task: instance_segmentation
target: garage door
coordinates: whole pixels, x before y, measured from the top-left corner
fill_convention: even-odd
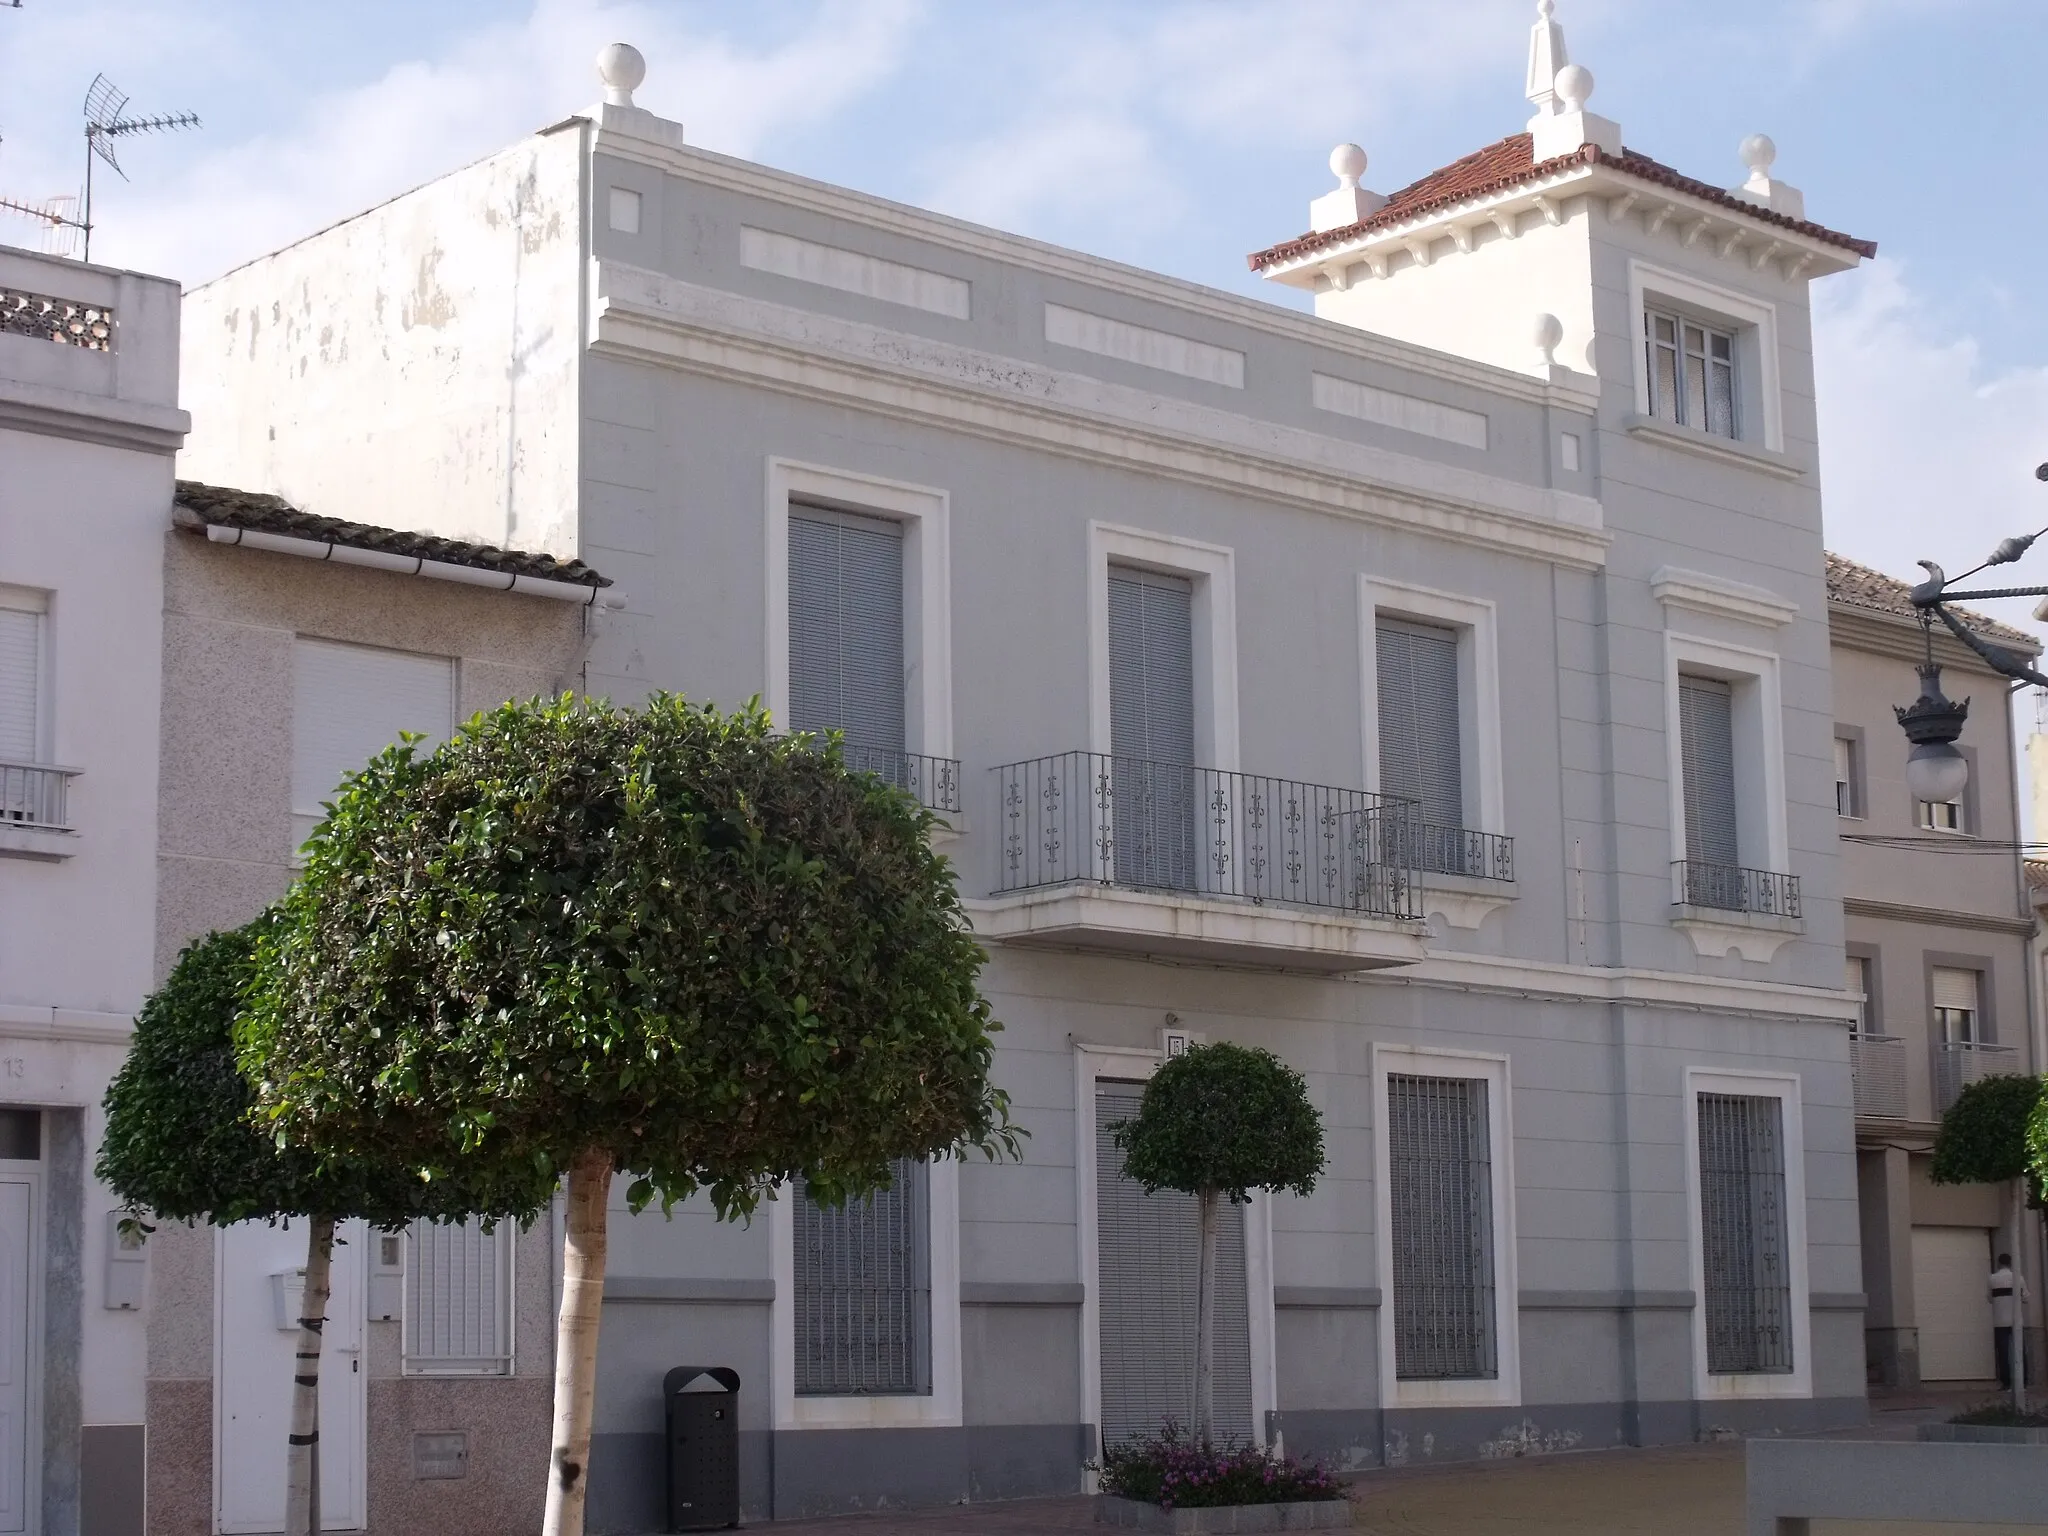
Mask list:
[[[1992,1316],[1987,1287],[1991,1258],[1989,1234],[1982,1228],[1915,1227],[1912,1231],[1912,1251],[1921,1376],[1924,1381],[1985,1380],[1995,1377]]]

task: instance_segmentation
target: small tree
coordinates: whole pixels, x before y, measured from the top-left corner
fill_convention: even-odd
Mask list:
[[[1219,1043],[1194,1047],[1162,1064],[1147,1084],[1137,1116],[1114,1127],[1115,1141],[1125,1154],[1125,1172],[1151,1193],[1163,1188],[1194,1194],[1198,1202],[1199,1240],[1195,1438],[1203,1444],[1213,1439],[1216,1272],[1220,1199],[1244,1204],[1253,1189],[1310,1195],[1326,1164],[1322,1125],[1302,1077],[1268,1050]]]
[[[416,1219],[462,1219],[478,1213],[529,1217],[551,1197],[552,1180],[529,1180],[522,1198],[475,1210],[458,1180],[423,1181],[411,1168],[362,1158],[327,1158],[280,1144],[250,1119],[254,1095],[237,1067],[232,1030],[260,930],[267,918],[240,929],[213,933],[187,948],[138,1017],[129,1055],[104,1096],[107,1124],[95,1171],[131,1208],[130,1220],[157,1218],[227,1226],[244,1220],[306,1217],[308,1246],[287,1463],[287,1531],[295,1536],[318,1532],[318,1376],[336,1220],[359,1218],[393,1231]]]
[[[2025,1412],[2024,1341],[2024,1310],[2018,1303],[2024,1272],[2023,1214],[2027,1179],[2037,1175],[2038,1159],[2033,1153],[2043,1135],[2043,1079],[2020,1075],[1998,1075],[1965,1086],[1944,1116],[1933,1150],[1929,1176],[1935,1183],[2008,1183],[2010,1199],[2016,1323],[2010,1339],[2011,1377],[2016,1410]]]
[[[1004,1096],[988,1084],[993,1023],[975,985],[983,956],[968,932],[949,868],[928,844],[932,818],[878,778],[848,770],[834,745],[775,737],[758,708],[727,716],[658,694],[639,711],[565,699],[501,707],[428,757],[393,747],[342,788],[261,958],[262,981],[242,1031],[245,1065],[264,1074],[261,1101],[294,1134],[337,1149],[385,1143],[410,1160],[521,1188],[537,1168],[569,1179],[547,1533],[582,1532],[610,1182],[616,1169],[632,1175],[632,1208],[707,1191],[721,1218],[744,1217],[777,1182],[798,1177],[828,1203],[886,1185],[890,1161],[974,1146],[991,1155],[1015,1148]]]

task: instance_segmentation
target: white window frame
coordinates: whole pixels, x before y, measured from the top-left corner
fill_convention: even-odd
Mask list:
[[[1073,1123],[1078,1222],[1076,1235],[1083,1296],[1080,1347],[1083,1424],[1101,1425],[1100,1331],[1101,1281],[1099,1251],[1096,1140],[1096,1079],[1147,1080],[1167,1058],[1159,1049],[1076,1043],[1074,1048],[1076,1111]],[[1263,1440],[1268,1416],[1277,1406],[1277,1362],[1275,1332],[1272,1241],[1272,1197],[1255,1190],[1244,1209],[1247,1315],[1253,1435]]]
[[[768,1210],[774,1296],[771,1306],[771,1393],[776,1430],[956,1427],[963,1424],[959,1268],[959,1158],[940,1157],[929,1162],[928,1185],[931,1391],[919,1394],[799,1395],[795,1388],[794,1200],[801,1197],[790,1183],[779,1186]]]
[[[1667,631],[1665,640],[1666,747],[1673,865],[1687,859],[1685,785],[1680,707],[1680,674],[1717,678],[1731,684],[1736,781],[1739,855],[1743,866],[1781,874],[1790,872],[1779,657],[1773,653]],[[1673,902],[1683,897],[1673,873]]]
[[[1447,626],[1457,634],[1463,815],[1466,828],[1496,835],[1506,831],[1496,603],[1364,575],[1359,580],[1361,671],[1361,738],[1364,788],[1371,793],[1380,793],[1381,775],[1377,645],[1377,626],[1381,617]]]
[[[1808,1398],[1812,1396],[1811,1312],[1808,1267],[1804,1137],[1800,1078],[1797,1074],[1686,1067],[1684,1075],[1683,1104],[1688,1214],[1687,1237],[1693,1297],[1692,1337],[1695,1396],[1701,1400]],[[1698,1101],[1703,1093],[1779,1099],[1785,1167],[1786,1235],[1794,1369],[1788,1373],[1715,1374],[1708,1370],[1703,1224]]]
[[[1089,750],[1102,754],[1112,753],[1108,580],[1112,563],[1183,577],[1191,581],[1196,766],[1231,772],[1240,767],[1234,550],[1190,539],[1093,521],[1089,523]]]
[[[779,728],[787,724],[790,706],[789,615],[789,515],[793,499],[900,523],[904,538],[905,751],[945,759],[954,758],[949,529],[950,497],[946,490],[772,457],[766,463],[765,552],[765,705]]]
[[[1378,1042],[1371,1051],[1376,1264],[1382,1288],[1378,1312],[1380,1400],[1384,1408],[1513,1407],[1521,1404],[1516,1189],[1510,1062],[1507,1055]],[[1495,1378],[1475,1380],[1403,1380],[1397,1375],[1392,1229],[1389,1076],[1412,1075],[1476,1079],[1486,1082],[1492,1186],[1496,1362]]]
[[[1942,801],[1914,800],[1915,824],[1920,829],[1951,836],[1966,836],[1970,834],[1962,796]],[[1938,808],[1946,808],[1953,813],[1953,825],[1943,825],[1935,814]]]
[[[0,582],[0,607],[37,616],[37,639],[36,674],[33,681],[36,713],[35,738],[31,750],[30,764],[43,766],[55,763],[54,700],[52,649],[51,593],[44,589]]]
[[[1634,258],[1628,268],[1636,411],[1645,418],[1652,417],[1646,315],[1649,308],[1673,310],[1735,335],[1736,437],[1730,441],[1749,443],[1775,453],[1784,452],[1783,408],[1779,356],[1779,322],[1775,304]]]

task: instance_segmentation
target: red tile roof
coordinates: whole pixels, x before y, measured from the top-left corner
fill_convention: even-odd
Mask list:
[[[1721,205],[1755,219],[1871,258],[1876,252],[1876,244],[1750,202],[1722,188],[1687,177],[1655,160],[1627,148],[1617,157],[1592,144],[1540,163],[1534,161],[1532,135],[1523,131],[1464,157],[1393,193],[1385,205],[1368,218],[1348,226],[1305,235],[1248,256],[1249,266],[1256,272],[1479,198],[1543,179],[1578,166],[1602,165],[1687,195]]]
[[[1915,621],[1919,614],[1910,601],[1911,584],[1892,577],[1828,551],[1825,558],[1827,595],[1830,603]],[[2033,655],[2040,653],[2040,638],[1971,609],[1951,605],[1950,611],[1971,630]]]

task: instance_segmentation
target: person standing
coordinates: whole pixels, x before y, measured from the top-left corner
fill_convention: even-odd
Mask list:
[[[2027,1293],[2023,1279],[2016,1281],[2009,1253],[2000,1253],[1988,1280],[1994,1326],[1996,1369],[2001,1388],[2010,1390],[2012,1383],[2014,1329],[2020,1324]]]

